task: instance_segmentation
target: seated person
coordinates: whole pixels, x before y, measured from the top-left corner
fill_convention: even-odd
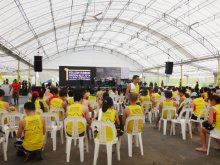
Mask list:
[[[91,122],[89,115],[88,107],[82,104],[83,100],[83,90],[77,89],[74,92],[74,104],[72,104],[68,107],[67,112],[67,118],[84,118],[86,119],[88,124],[92,123]],[[85,128],[83,128],[83,124],[81,123],[79,123],[78,128],[79,136],[84,136],[85,132]],[[70,137],[72,134],[72,123],[68,123],[67,126],[67,133]]]
[[[177,110],[178,105],[172,100],[172,91],[167,90],[166,92],[165,90],[165,100],[160,104],[159,109],[159,113],[158,117],[156,121],[156,127],[157,129],[158,125],[160,118],[161,117],[163,108],[170,107],[175,107]],[[167,111],[165,111],[164,114],[163,118],[166,118],[167,116]],[[172,116],[173,118],[175,114],[172,114]]]
[[[94,89],[91,89],[90,91],[90,95],[89,95],[88,100],[91,104],[91,102],[96,102],[97,98],[96,100],[96,97]]]
[[[20,146],[17,146],[18,142],[15,143],[16,147],[17,148],[19,152],[23,152],[26,156],[25,161],[26,161],[30,158],[31,154],[33,156],[35,155],[36,160],[42,160],[41,155],[41,151],[43,147],[43,136],[45,133],[45,124],[41,117],[35,113],[35,104],[31,102],[28,102],[24,104],[24,108],[27,116],[21,121],[20,121],[18,130],[17,135],[16,137],[19,139],[24,138],[23,141]],[[22,135],[23,133],[24,137],[22,137]]]
[[[190,96],[192,99],[191,107],[194,111],[194,114],[192,114],[191,119],[197,120],[197,118],[199,115],[201,110],[205,108],[206,108],[206,104],[203,98],[200,96],[195,92],[193,92]],[[200,116],[202,120],[203,118],[204,120],[205,114],[205,113],[204,113]]]
[[[199,128],[201,144],[202,146],[198,148],[195,148],[196,151],[205,152],[207,152],[206,143],[206,135],[210,133],[215,135],[220,136],[220,97],[216,95],[213,95],[210,99],[211,106],[209,112],[208,124],[214,126],[214,129],[210,131],[203,127],[201,127]],[[220,149],[220,140],[218,139],[216,139],[217,144],[218,143]]]
[[[144,113],[142,107],[136,104],[136,102],[138,98],[138,94],[134,93],[130,93],[129,96],[129,101],[130,105],[126,107],[124,111],[123,110],[122,123],[124,126],[126,122],[126,119],[130,116],[144,116]],[[127,133],[132,133],[132,129],[134,124],[132,120],[130,123],[128,123]],[[139,126],[138,128],[141,133],[143,126],[143,122],[141,121],[139,122]]]
[[[73,98],[74,93],[72,89],[70,89],[68,93],[67,101],[68,105],[70,105],[74,104],[74,96]]]
[[[39,101],[41,101],[45,106],[47,103],[45,98],[44,100],[44,94],[45,93],[41,92],[39,94]]]
[[[0,89],[0,110],[5,110],[9,112],[10,112],[9,104],[7,102],[3,101],[4,96],[5,94],[4,90]]]
[[[103,100],[102,110],[101,121],[108,121],[114,123],[117,127],[117,125],[121,125],[120,124],[117,111],[113,109],[113,101],[111,97],[107,96],[108,97],[104,97]],[[107,127],[106,130],[107,138],[106,136],[107,140],[107,141],[111,141],[113,139],[111,130]]]
[[[151,99],[150,95],[149,95],[147,90],[145,90],[142,92],[142,96],[140,97],[141,103],[146,102],[152,101],[151,100]]]
[[[39,97],[39,93],[37,91],[33,91],[32,93],[32,97],[31,102],[35,104],[35,108],[37,109],[41,109],[44,113],[44,104],[40,101]]]
[[[92,115],[92,119],[94,116],[94,110],[89,101],[88,100],[88,96],[89,98],[88,93],[90,96],[90,93],[88,92],[83,91],[83,100],[82,104],[85,105],[88,109],[90,113],[91,111]]]

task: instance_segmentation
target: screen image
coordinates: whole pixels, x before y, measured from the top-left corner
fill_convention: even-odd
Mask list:
[[[82,80],[86,81],[90,81],[91,79],[91,70],[78,70],[65,68],[66,74],[66,81]]]
[[[60,66],[59,69],[59,84],[62,86],[80,86],[91,85],[91,81],[96,75],[96,68],[92,67],[85,67],[67,66]]]

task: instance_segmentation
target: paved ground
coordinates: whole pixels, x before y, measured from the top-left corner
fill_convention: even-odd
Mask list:
[[[199,140],[198,133],[193,134],[193,139],[189,139],[189,135],[187,136],[187,140],[185,141],[182,140],[179,131],[176,131],[177,136],[163,136],[162,133],[154,129],[152,125],[146,123],[144,130],[143,136],[144,152],[144,156],[141,156],[139,148],[133,147],[133,157],[131,158],[128,157],[127,146],[127,140],[125,135],[123,138],[121,148],[121,160],[119,163],[116,158],[116,152],[113,153],[113,165],[117,165],[121,164],[128,165],[192,165],[220,165],[220,152],[213,149],[214,144],[215,146],[214,140],[210,152],[210,156],[207,157],[205,154],[196,152],[194,150],[195,147],[199,146]],[[92,165],[93,161],[93,156],[94,146],[93,141],[90,141],[90,152],[85,154],[85,161],[82,163],[80,163],[79,158],[79,153],[78,148],[72,146],[70,161],[70,163],[66,163],[65,150],[65,145],[60,144],[60,138],[58,135],[57,151],[52,151],[52,145],[50,139],[49,139],[45,149],[43,152],[43,161],[39,162],[32,161],[24,163],[22,158],[16,157],[16,153],[13,146],[14,139],[10,139],[9,147],[8,152],[8,161],[6,162],[3,161],[2,149],[0,149],[0,165],[16,165],[23,164],[30,165],[28,164],[39,165],[46,165],[51,164],[55,165],[72,164]],[[103,165],[107,164],[106,152],[104,147],[101,147],[97,165]]]

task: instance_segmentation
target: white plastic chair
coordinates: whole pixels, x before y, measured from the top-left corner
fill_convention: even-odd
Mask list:
[[[208,114],[209,110],[206,108],[205,108],[201,110],[197,118],[197,120],[193,119],[190,119],[190,123],[192,124],[193,122],[196,123],[200,123],[201,127],[202,126],[202,122],[206,119],[208,118]],[[202,114],[205,114],[204,119],[201,119],[202,117],[201,118]]]
[[[20,113],[24,114],[24,104],[20,104],[18,107],[19,114]]]
[[[43,110],[41,109],[36,109],[36,114],[40,115],[43,114]]]
[[[139,121],[143,121],[141,122],[145,123],[145,117],[143,116],[131,116],[126,119],[125,128],[124,128],[126,135],[127,133],[128,141],[128,153],[129,157],[132,157],[132,138],[134,135],[136,139],[136,145],[138,148],[138,143],[139,141],[141,154],[142,156],[144,155],[143,150],[142,134],[143,133],[138,131],[138,125]],[[132,120],[134,124],[133,125],[132,132],[130,133],[127,132],[128,126],[128,125]]]
[[[162,109],[162,113],[161,117],[159,121],[159,128],[158,128],[160,132],[161,124],[162,121],[163,123],[163,135],[166,135],[167,123],[169,121],[170,121],[175,118],[176,114],[176,108],[174,107],[166,107]],[[164,113],[167,112],[167,116],[168,117],[164,118]],[[172,115],[172,114],[174,114],[173,118]]]
[[[211,138],[214,138],[220,140],[220,134],[215,134],[214,132],[210,131],[210,134],[208,142],[207,155],[208,157],[209,154],[211,141]]]
[[[63,130],[64,132],[63,124],[65,116],[64,109],[62,108],[51,108],[49,112],[53,113],[53,112],[57,114],[59,116],[60,124],[59,122],[60,126],[58,129],[60,132],[61,138],[61,142],[63,145],[64,141],[63,135],[64,136]],[[62,114],[62,118],[60,118],[60,112]]]
[[[93,131],[94,132],[97,128],[97,130],[99,133],[99,137],[94,138],[95,146],[94,156],[93,165],[96,165],[97,163],[98,156],[99,152],[100,145],[106,145],[107,153],[107,159],[108,165],[112,165],[112,147],[115,143],[116,144],[117,152],[117,158],[119,162],[120,160],[120,143],[116,135],[116,129],[115,125],[111,122],[105,121],[94,121],[91,126]],[[113,135],[113,137],[112,141],[107,141],[107,137],[106,128],[110,128],[111,131]]]
[[[66,161],[69,162],[70,158],[71,144],[73,139],[74,141],[79,140],[80,159],[80,162],[83,162],[84,160],[84,139],[86,139],[86,149],[88,153],[89,151],[88,144],[88,140],[86,134],[86,123],[87,123],[85,118],[75,118],[69,117],[64,120],[64,128],[66,140],[66,155],[67,153]],[[78,123],[82,123],[84,126],[84,136],[79,136],[78,127]],[[72,135],[68,135],[66,129],[68,123],[72,123]]]
[[[53,144],[53,151],[56,151],[56,144],[57,130],[58,130],[62,129],[59,127],[61,127],[59,119],[59,116],[55,113],[43,113],[42,112],[41,117],[44,119],[46,128],[46,132],[44,138],[44,144],[46,144],[47,138],[47,133],[50,132],[51,134],[51,136]]]
[[[21,121],[24,117],[24,115],[19,113],[5,113],[2,115],[1,121],[2,131],[5,133],[6,147],[7,150],[9,135],[10,132],[13,137],[13,135],[14,131],[16,134],[19,126],[19,121]],[[5,122],[6,121],[8,122]]]
[[[8,111],[4,110],[0,110],[0,126],[2,126],[2,118],[3,114],[10,113]]]
[[[148,115],[148,119],[151,124],[152,122],[152,102],[150,101],[146,101],[148,102],[143,102],[141,105],[144,110],[145,118],[146,116],[147,115]]]
[[[7,146],[6,141],[4,137],[1,137],[0,139],[0,143],[2,143],[3,151],[4,157],[4,161],[7,161]]]
[[[172,119],[171,122],[171,126],[170,135],[173,135],[171,134],[175,135],[175,126],[176,124],[180,124],[181,126],[182,139],[185,140],[186,140],[186,126],[187,124],[189,128],[189,132],[191,139],[192,137],[192,131],[190,122],[190,118],[192,111],[192,109],[190,108],[185,108],[187,109],[182,109],[182,112],[181,110],[179,117],[178,115],[177,119]]]
[[[45,104],[44,105],[45,110],[47,110],[47,112],[51,112],[50,111],[49,105]]]
[[[161,101],[157,101],[156,104],[156,106],[152,108],[152,119],[154,119],[158,117],[159,113],[159,107],[161,103]]]

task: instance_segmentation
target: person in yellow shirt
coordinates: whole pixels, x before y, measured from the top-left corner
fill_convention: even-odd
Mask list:
[[[194,111],[194,114],[192,114],[191,119],[197,120],[197,118],[199,115],[201,110],[205,108],[206,108],[206,104],[203,98],[202,97],[197,94],[199,93],[194,92],[189,96],[192,98],[192,102],[191,107]],[[202,114],[200,117],[202,118],[200,119],[204,119],[205,115],[206,114]]]
[[[84,118],[86,119],[88,124],[92,123],[91,122],[89,114],[88,107],[82,104],[83,100],[83,94],[84,94],[83,90],[79,89],[76,89],[74,92],[74,104],[72,104],[68,107],[67,112],[67,118]],[[82,123],[79,123],[78,128],[79,136],[84,136],[86,129],[87,128],[84,128]],[[72,134],[72,123],[68,123],[67,125],[67,129],[66,130],[68,135],[71,136]]]
[[[206,129],[204,124],[203,122],[203,127],[200,127],[199,129],[200,135],[201,147],[195,148],[196,151],[202,152],[206,153],[207,152],[206,141],[207,134],[213,134],[217,136],[220,136],[220,97],[216,95],[213,95],[210,99],[211,106],[209,110],[209,113],[208,124],[213,127],[214,125],[214,128],[210,130]],[[218,144],[218,145],[220,149],[220,141],[219,139],[215,139]]]
[[[93,89],[90,90],[90,95],[89,95],[88,100],[91,104],[91,102],[96,102],[97,100],[95,93],[95,90]]]
[[[39,94],[39,101],[40,101],[45,105],[47,105],[46,99],[44,99],[44,94],[45,93],[41,92]]]
[[[7,102],[3,101],[4,96],[5,94],[4,90],[0,89],[0,112],[1,110],[5,110],[9,112],[10,112],[9,104]]]
[[[138,94],[134,93],[130,93],[129,96],[129,101],[130,105],[128,107],[127,106],[123,112],[122,120],[122,124],[125,125],[126,121],[126,119],[130,116],[144,116],[144,112],[141,106],[136,104],[136,102],[138,98]],[[130,123],[128,123],[127,133],[131,133],[132,131],[133,126],[134,124],[132,120]],[[143,127],[143,122],[141,121],[139,121],[138,126],[139,131],[141,132]]]
[[[55,95],[52,99],[51,97],[50,104],[50,108],[63,108],[65,109],[67,105],[66,96],[67,94],[65,89],[60,89],[59,94],[59,96],[57,96]]]
[[[32,94],[31,102],[35,104],[35,108],[37,109],[41,109],[44,113],[44,104],[40,101],[39,97],[39,93],[37,91],[33,91]]]
[[[141,95],[140,98],[141,103],[146,102],[152,101],[151,100],[151,98],[149,94],[148,95],[148,90],[144,90],[142,93],[142,97]]]
[[[69,89],[67,100],[68,105],[70,105],[74,104],[74,96],[73,98],[74,94],[74,93],[72,89],[70,91]]]
[[[42,160],[41,153],[41,151],[43,147],[43,136],[45,133],[45,124],[44,120],[39,116],[41,115],[37,115],[35,111],[35,104],[31,102],[28,102],[24,104],[24,108],[27,116],[22,120],[19,122],[19,126],[18,131],[16,136],[19,140],[15,143],[15,147],[17,148],[19,153],[24,153],[22,154],[26,155],[25,161],[29,160],[30,156],[35,156],[35,159],[39,161],[40,160]],[[20,139],[22,138],[22,135],[24,135],[24,137],[23,143]]]
[[[161,115],[162,116],[162,112],[163,108],[170,107],[175,107],[177,110],[178,106],[172,99],[172,91],[167,90],[166,92],[165,90],[165,100],[160,104],[159,109],[159,113],[158,117],[156,121],[156,127],[157,129],[158,125]],[[164,116],[162,117],[166,118],[167,118],[167,111],[164,111]],[[173,118],[175,114],[172,114]]]

